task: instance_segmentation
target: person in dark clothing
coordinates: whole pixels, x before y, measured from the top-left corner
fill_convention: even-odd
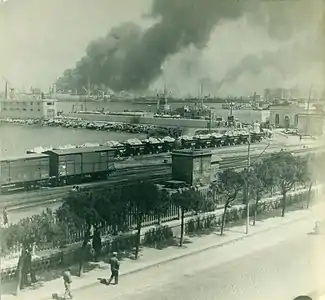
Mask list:
[[[92,244],[95,254],[95,261],[98,262],[99,258],[101,253],[102,245],[101,239],[100,232],[97,228],[94,233],[93,238]]]
[[[113,279],[114,277],[114,282],[117,286],[118,282],[118,278],[119,274],[120,263],[117,257],[117,253],[115,252],[113,252],[113,256],[110,258],[109,262],[111,270],[111,275],[109,280],[107,284],[109,285]]]
[[[28,285],[28,274],[30,274],[31,278],[31,282],[34,283],[36,282],[36,278],[35,271],[32,265],[32,253],[31,249],[28,248],[26,249],[25,250],[24,258],[23,273],[22,285]]]

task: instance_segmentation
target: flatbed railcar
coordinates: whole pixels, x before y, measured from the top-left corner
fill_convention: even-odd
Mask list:
[[[50,157],[45,154],[27,154],[22,156],[16,157],[12,157],[2,158],[0,161],[0,189],[1,193],[5,193],[17,191],[22,190],[29,190],[37,188],[41,186],[48,185],[50,177]]]

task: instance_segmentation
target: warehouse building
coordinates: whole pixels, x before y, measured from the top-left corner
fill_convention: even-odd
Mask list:
[[[37,96],[23,95],[19,95],[19,97],[15,95],[10,96],[2,99],[0,99],[0,118],[25,119],[48,119],[53,118],[57,116],[57,99],[45,99],[41,95]]]

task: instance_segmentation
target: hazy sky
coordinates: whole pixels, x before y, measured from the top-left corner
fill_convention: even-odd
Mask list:
[[[319,52],[324,53],[319,31],[323,8],[323,0],[293,0],[291,1],[271,1],[257,9],[254,5],[252,13],[245,12],[238,18],[219,22],[213,31],[209,41],[203,49],[199,50],[191,46],[168,58],[163,65],[164,75],[152,82],[152,88],[161,88],[165,80],[170,90],[181,94],[197,93],[199,82],[205,82],[205,91],[222,95],[234,94],[238,95],[259,92],[265,88],[281,86],[290,87],[297,85],[307,87],[312,83],[316,86],[324,85],[323,64],[324,59]],[[67,68],[72,67],[85,53],[85,49],[90,40],[106,35],[111,28],[125,22],[132,21],[146,27],[152,24],[154,20],[146,18],[151,8],[151,0],[10,0],[0,5],[0,36],[1,40],[0,75],[6,77],[16,88],[38,86],[45,89]]]

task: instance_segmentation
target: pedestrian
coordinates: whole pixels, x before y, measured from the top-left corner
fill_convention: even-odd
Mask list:
[[[68,268],[63,274],[64,287],[65,287],[64,299],[68,299],[67,297],[68,295],[71,300],[73,297],[71,291],[71,285],[72,281],[70,269]]]
[[[110,266],[111,270],[111,276],[107,284],[109,285],[113,279],[114,277],[114,282],[116,286],[118,283],[118,279],[119,273],[120,263],[117,257],[117,252],[113,252],[112,256],[109,261]]]
[[[3,225],[6,226],[8,225],[8,218],[7,209],[8,208],[4,207],[3,212]]]
[[[101,239],[100,232],[96,227],[93,237],[93,246],[92,244],[95,253],[95,257],[94,257],[96,262],[98,262],[101,254],[102,244]]]

